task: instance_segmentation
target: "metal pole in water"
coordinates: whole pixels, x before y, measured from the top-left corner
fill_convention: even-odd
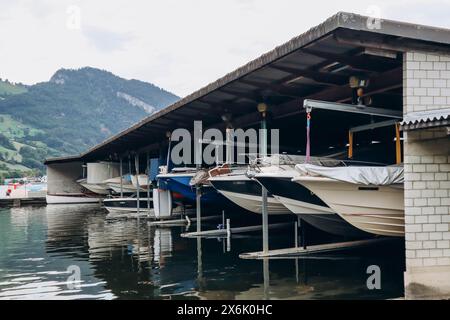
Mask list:
[[[226,219],[226,223],[227,237],[229,238],[231,235],[230,220],[231,219]]]
[[[302,249],[306,249],[307,245],[306,244],[306,226],[304,221],[300,218],[299,218],[300,236],[301,237],[300,246],[304,248]]]
[[[197,225],[196,230],[197,232],[201,232],[201,187],[202,186],[198,185],[196,187],[196,211]]]
[[[269,251],[269,245],[268,224],[268,214],[267,193],[267,189],[262,185],[262,220],[263,242],[263,252],[266,253]],[[267,131],[266,114],[268,107],[265,103],[260,103],[257,107],[258,111],[260,112],[262,117],[261,121],[260,140],[260,147],[259,154],[261,158],[267,155]]]
[[[264,299],[267,300],[271,297],[269,295],[270,279],[269,264],[269,260],[268,258],[264,258],[263,261],[263,269],[264,287]]]
[[[201,141],[203,134],[201,126],[198,128],[198,124],[194,123],[194,158],[196,165],[197,173],[201,169],[202,163],[202,141]],[[196,228],[197,232],[201,232],[201,183],[195,185],[196,191],[196,210],[197,226]]]
[[[139,218],[140,210],[140,194],[139,175],[139,154],[136,154],[135,156],[135,160],[136,178],[136,183],[137,197],[136,195],[137,203],[137,214]]]
[[[123,198],[123,175],[122,160],[122,156],[119,161],[120,163],[120,197]]]
[[[202,286],[203,280],[203,276],[202,257],[202,241],[201,237],[198,237],[197,240],[197,274],[198,272],[197,279],[199,287],[200,289]]]
[[[268,220],[267,199],[267,191],[268,190],[263,187],[262,188],[262,219],[263,239],[263,252],[266,253],[269,251],[269,244],[268,225]]]
[[[295,239],[294,244],[295,242],[295,248],[298,248],[298,221],[295,221],[294,226],[294,233]]]

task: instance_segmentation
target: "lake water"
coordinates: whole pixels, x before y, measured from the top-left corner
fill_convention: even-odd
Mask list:
[[[162,228],[158,227],[149,227],[145,221],[105,221],[106,210],[88,205],[53,206],[0,209],[0,299],[385,299],[403,296],[404,251],[401,240],[390,244],[337,253],[309,256],[305,258],[273,259],[267,262],[239,259],[238,253],[261,250],[260,232],[233,236],[227,246],[226,239],[189,239],[180,237],[180,233],[186,231],[185,227]],[[378,265],[381,271],[381,290],[368,290],[366,283],[369,276],[366,271],[369,265]],[[271,234],[271,248],[292,247],[293,235],[287,230]],[[204,228],[214,228],[212,224]]]

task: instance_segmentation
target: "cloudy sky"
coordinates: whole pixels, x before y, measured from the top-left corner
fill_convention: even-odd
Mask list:
[[[151,82],[181,96],[186,95],[231,71],[265,52],[314,26],[339,11],[346,11],[372,15],[380,13],[381,17],[450,28],[450,0],[371,0],[307,1],[291,0],[104,0],[0,0],[0,77],[15,82],[30,84],[48,80],[57,69],[91,66],[108,70],[120,76]]]

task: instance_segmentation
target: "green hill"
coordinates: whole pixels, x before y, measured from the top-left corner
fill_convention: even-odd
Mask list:
[[[59,69],[49,81],[26,87],[0,82],[0,175],[13,175],[29,169],[43,171],[42,160],[47,157],[78,153],[102,141],[147,116],[179,99],[177,96],[152,84],[136,80],[127,80],[116,76],[109,72],[89,67],[76,70]]]
[[[12,95],[19,94],[23,93],[27,91],[27,89],[24,85],[11,83],[7,80],[2,80],[0,77],[0,100],[4,100],[7,97]]]

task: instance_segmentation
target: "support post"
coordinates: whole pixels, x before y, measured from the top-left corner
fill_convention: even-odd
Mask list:
[[[140,194],[139,175],[139,154],[136,154],[135,157],[135,163],[136,177],[136,181],[137,197],[136,195],[137,203],[137,214],[139,218],[140,210]]]
[[[267,194],[267,189],[264,187],[262,187],[262,221],[263,241],[263,252],[266,253],[269,251],[269,244],[268,225],[268,215]]]
[[[202,138],[203,134],[201,126],[198,126],[198,123],[194,123],[194,158],[196,165],[197,173],[201,169],[202,163]],[[196,228],[197,232],[201,232],[201,191],[202,193],[201,187],[201,183],[195,185],[196,191],[196,210],[197,224]]]
[[[196,213],[197,223],[196,230],[197,232],[201,232],[201,187],[200,185],[196,185]]]
[[[200,288],[202,288],[203,280],[203,275],[202,256],[202,241],[201,237],[198,237],[197,240],[197,279],[199,287]]]
[[[307,248],[306,239],[306,227],[305,222],[301,219],[299,219],[300,229],[300,233],[301,239],[300,244],[303,249],[305,249]]]
[[[233,161],[233,135],[232,130],[231,128],[227,128],[226,131],[226,158],[225,163],[227,164],[231,164]]]
[[[267,189],[263,186],[261,186],[262,190],[262,220],[263,242],[263,252],[266,253],[269,251],[269,246],[268,223],[268,212],[267,193]],[[262,117],[261,121],[260,140],[260,148],[259,152],[261,158],[267,155],[267,133],[266,114],[268,107],[265,103],[260,103],[257,107],[258,111],[260,112]]]
[[[264,300],[266,300],[270,299],[270,291],[269,293],[270,285],[270,277],[269,264],[269,260],[268,258],[264,258],[263,261],[263,270],[264,288]]]
[[[294,234],[295,240],[294,242],[295,248],[298,248],[298,221],[295,221],[294,226]]]
[[[120,197],[123,198],[123,178],[122,157],[121,157],[119,161],[120,163],[120,174],[119,172],[120,176]]]
[[[132,173],[132,169],[131,160],[131,156],[129,153],[128,158],[128,172],[130,175],[131,177]]]

